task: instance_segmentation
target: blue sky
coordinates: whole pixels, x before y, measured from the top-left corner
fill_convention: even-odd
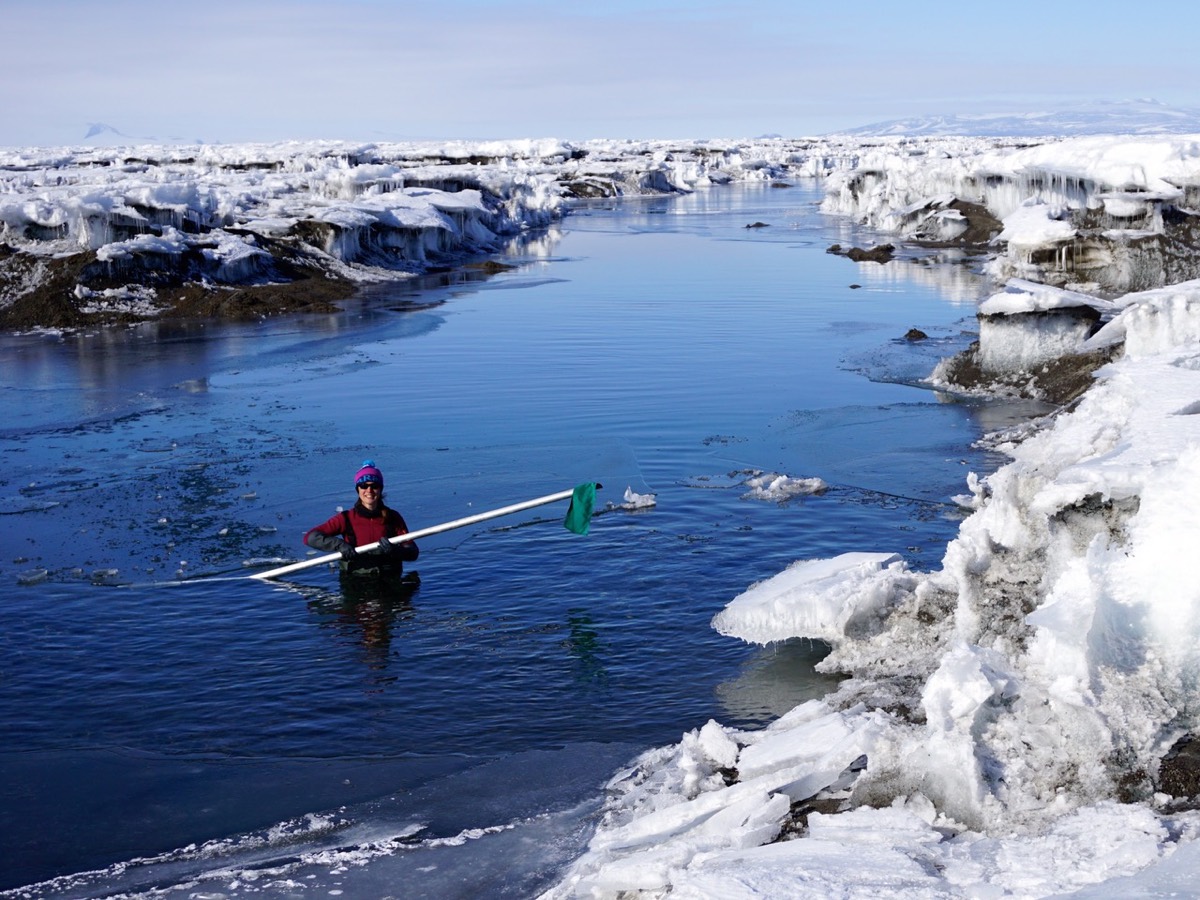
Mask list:
[[[1174,107],[1200,108],[1200,54],[1194,53],[1200,6],[1147,0],[1137,3],[1011,0],[1003,4],[859,0],[843,3],[786,0],[550,2],[546,0],[431,0],[421,3],[380,0],[206,0],[202,3],[51,0],[6,0],[0,10],[0,145],[79,143],[92,123],[105,123],[133,137],[233,142],[323,138],[358,140],[547,137],[566,139],[749,137],[769,133],[804,136],[909,116],[1037,111],[1081,101],[1150,97]]]

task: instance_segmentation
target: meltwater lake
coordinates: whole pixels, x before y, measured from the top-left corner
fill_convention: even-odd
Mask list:
[[[370,291],[339,314],[0,337],[0,514],[5,544],[0,573],[0,897],[180,896],[534,897],[585,844],[607,780],[646,747],[672,743],[709,720],[756,728],[835,683],[812,669],[823,649],[807,642],[755,648],[717,635],[708,623],[737,594],[795,561],[858,550],[901,552],[915,568],[936,568],[962,517],[951,498],[1000,462],[971,445],[1014,411],[949,400],[919,384],[936,362],[970,343],[983,281],[954,262],[854,263],[826,249],[883,240],[818,212],[818,184],[721,186],[687,196],[581,203],[553,231],[513,245],[504,271],[435,277]],[[599,480],[597,512],[587,537],[563,529],[565,502],[422,540],[419,590],[407,597],[344,597],[335,572],[322,566],[271,584],[248,579],[254,562],[305,559],[302,533],[353,500],[352,473],[369,457],[385,472],[387,501],[418,529]],[[769,473],[826,481],[827,492],[786,498],[755,495],[753,478]],[[656,498],[649,508],[625,508],[625,490]]]

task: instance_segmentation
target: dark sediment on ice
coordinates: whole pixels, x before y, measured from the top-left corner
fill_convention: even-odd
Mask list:
[[[40,258],[0,244],[0,296],[15,296],[14,300],[0,311],[0,329],[14,331],[41,328],[73,328],[134,323],[148,318],[165,319],[222,318],[232,320],[252,319],[287,312],[331,312],[358,290],[355,282],[328,277],[318,270],[282,262],[279,280],[257,284],[225,285],[188,281],[175,277],[147,278],[154,291],[153,307],[159,311],[152,316],[128,304],[110,303],[111,308],[85,312],[90,300],[78,297],[77,286],[82,285],[95,292],[122,288],[127,283],[104,275],[92,251],[62,257]]]
[[[1158,789],[1174,798],[1173,810],[1200,809],[1200,741],[1195,734],[1187,734],[1176,742],[1161,761],[1158,774]]]
[[[1033,398],[1056,405],[1066,405],[1082,396],[1094,382],[1094,373],[1102,366],[1116,358],[1122,352],[1119,345],[1084,353],[1068,354],[1046,361],[1034,369],[999,374],[985,371],[979,362],[980,346],[977,340],[965,351],[947,360],[939,370],[939,374],[945,383],[969,393],[979,392],[1009,394]]]
[[[149,273],[141,286],[153,289],[153,312],[123,302],[97,303],[92,297],[78,297],[79,284],[98,294],[107,290],[119,292],[128,288],[128,281],[107,276],[91,251],[66,256],[42,259],[0,243],[0,296],[17,296],[9,305],[0,309],[0,330],[22,331],[40,328],[76,328],[130,324],[146,320],[215,319],[242,321],[283,314],[329,313],[338,311],[340,303],[358,295],[364,285],[306,263],[302,251],[274,254],[273,280],[258,283],[226,284],[186,280],[175,274]],[[471,281],[489,277],[514,267],[495,259],[465,261],[456,266],[431,266],[422,276],[457,273]],[[397,272],[397,284],[407,276]]]

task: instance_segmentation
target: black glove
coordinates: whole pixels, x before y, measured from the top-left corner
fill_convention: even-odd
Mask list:
[[[375,552],[380,555],[387,556],[391,555],[396,548],[386,537],[380,541]]]
[[[356,549],[352,544],[340,536],[326,535],[314,529],[305,536],[305,543],[312,548],[329,553],[338,553],[344,561],[355,557]]]

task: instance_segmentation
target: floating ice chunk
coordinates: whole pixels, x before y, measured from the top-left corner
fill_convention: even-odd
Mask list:
[[[21,585],[32,585],[44,582],[48,579],[49,573],[47,569],[41,568],[28,570],[17,575],[17,582]]]
[[[270,557],[254,557],[244,560],[241,565],[245,568],[253,568],[284,565],[293,562],[293,559],[276,556]],[[315,555],[311,551],[308,555]]]
[[[806,478],[796,478],[777,473],[763,473],[759,472],[748,479],[745,483],[749,490],[744,496],[753,499],[759,499],[776,502],[782,502],[796,496],[818,494],[828,489],[828,484],[818,477]]]
[[[641,509],[650,508],[656,506],[656,494],[639,494],[632,491],[631,487],[628,486],[623,496],[624,502],[621,508],[628,509]]]
[[[796,637],[820,639],[836,644],[854,630],[864,628],[915,587],[916,579],[898,554],[882,553],[846,553],[831,559],[798,561],[777,575],[753,586],[732,600],[711,622],[717,632],[753,643],[764,644]]]

